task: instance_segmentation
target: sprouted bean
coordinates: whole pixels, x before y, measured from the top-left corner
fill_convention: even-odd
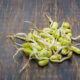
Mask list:
[[[16,62],[15,57],[20,51],[23,51],[28,57],[29,55],[29,60],[27,62],[20,71],[21,72],[25,69],[31,59],[35,59],[39,61],[38,62],[39,66],[46,66],[49,62],[49,61],[53,62],[57,62],[60,63],[66,60],[71,58],[72,57],[72,53],[75,52],[76,54],[80,54],[80,49],[76,47],[76,46],[80,45],[79,43],[75,44],[72,44],[72,41],[75,41],[80,38],[80,36],[74,37],[76,38],[72,37],[71,29],[70,28],[70,24],[67,22],[63,22],[60,28],[58,28],[59,26],[58,22],[53,22],[53,20],[47,15],[46,15],[50,23],[49,28],[44,28],[41,30],[35,29],[31,29],[34,30],[27,34],[25,33],[19,33],[12,35],[7,36],[12,39],[12,40],[15,44],[16,45],[20,47],[21,48],[17,48],[17,50],[15,54],[13,56],[14,61]],[[18,43],[13,39],[17,38],[25,41],[25,43],[21,44]],[[36,29],[37,28],[36,25],[35,26],[32,22],[28,21],[24,21],[26,22],[33,25]],[[60,53],[61,50],[61,55]]]

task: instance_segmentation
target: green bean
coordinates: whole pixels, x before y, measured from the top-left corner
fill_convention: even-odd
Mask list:
[[[68,33],[67,36],[69,36],[71,38],[72,37],[72,33]]]
[[[43,38],[47,38],[48,36],[44,33],[40,33],[40,36]]]
[[[62,45],[65,45],[70,46],[71,45],[71,41],[65,40],[62,42]]]
[[[49,62],[49,60],[47,59],[45,60],[39,60],[38,62],[39,66],[46,66]]]
[[[23,51],[25,54],[30,55],[33,51],[33,50],[29,48],[25,48]]]
[[[63,56],[64,55],[66,55],[70,52],[69,51],[67,48],[63,48],[61,52]]]
[[[60,35],[60,31],[59,30],[55,30],[55,38],[58,39],[59,39]]]
[[[51,29],[57,29],[58,27],[58,23],[56,22],[54,22],[50,24]]]
[[[67,45],[65,46],[70,46],[71,44],[71,40],[67,40],[67,38],[61,38],[63,37],[59,38],[59,42],[64,46]]]
[[[71,30],[69,29],[64,29],[65,33],[71,33]]]
[[[53,62],[55,62],[55,60],[59,60],[63,57],[59,54],[54,54],[56,55],[52,55],[50,58],[50,61]]]
[[[43,48],[37,44],[33,43],[31,45],[39,51]]]
[[[53,39],[53,36],[46,32],[42,33],[40,33],[40,36],[46,39],[47,38],[51,39],[52,37]]]
[[[71,50],[77,54],[80,54],[80,49],[74,46],[71,46],[70,50]]]
[[[22,46],[24,48],[30,48],[31,47],[30,43],[23,43]]]
[[[64,38],[62,37],[60,37],[59,40],[60,44],[62,42]]]
[[[70,28],[70,24],[67,22],[63,22],[63,27],[66,28]]]

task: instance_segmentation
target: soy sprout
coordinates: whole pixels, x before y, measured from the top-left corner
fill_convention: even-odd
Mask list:
[[[8,36],[16,46],[19,46],[19,48],[17,48],[17,50],[15,54],[13,56],[14,61],[17,63],[16,58],[15,60],[15,56],[17,56],[18,55],[20,51],[24,52],[24,54],[26,54],[29,58],[27,62],[20,71],[21,73],[28,65],[30,60],[33,59],[37,60],[40,67],[41,66],[46,66],[49,62],[49,61],[53,62],[60,63],[66,60],[71,58],[73,54],[74,51],[76,54],[80,54],[80,49],[76,47],[76,46],[80,45],[80,43],[74,44],[73,45],[72,41],[75,41],[79,39],[80,37],[80,36],[74,37],[76,38],[72,37],[71,29],[70,28],[70,24],[67,22],[63,22],[60,28],[59,29],[59,25],[58,22],[55,21],[54,23],[53,20],[47,15],[46,15],[50,23],[49,27],[48,28],[44,28],[41,30],[38,29],[35,24],[34,24],[30,21],[23,21],[25,22],[33,25],[36,29],[32,29],[32,31],[27,34],[22,32],[16,34],[10,35]],[[26,41],[21,44],[17,43],[15,39],[17,38],[21,40],[22,40]],[[61,55],[60,53],[61,51]],[[39,31],[41,32],[38,32]]]

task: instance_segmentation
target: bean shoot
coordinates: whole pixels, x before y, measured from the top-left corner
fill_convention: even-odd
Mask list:
[[[15,54],[14,53],[13,58],[15,61],[16,63],[15,56],[21,51],[23,51],[28,57],[29,55],[29,60],[34,59],[36,59],[38,61],[38,65],[41,66],[46,66],[50,61],[56,63],[54,62],[60,63],[66,60],[71,58],[74,51],[76,54],[80,54],[80,49],[77,47],[76,46],[78,45],[74,44],[74,46],[72,42],[78,40],[80,37],[80,36],[76,37],[77,38],[72,37],[71,29],[70,28],[70,24],[67,22],[63,22],[61,27],[60,28],[58,22],[55,21],[54,23],[53,21],[47,14],[47,17],[50,23],[49,27],[45,28],[44,28],[41,30],[36,29],[36,28],[31,30],[33,30],[33,31],[27,34],[25,33],[19,33],[12,35],[7,36],[12,39],[12,40],[15,44],[16,45],[20,47],[21,48],[17,48],[17,50]],[[16,38],[17,38],[21,40],[24,40],[25,42],[21,44],[20,44],[13,40]],[[23,66],[23,68],[19,71],[22,72],[24,70],[27,65],[28,65],[29,61]],[[35,26],[32,22],[28,21],[24,21],[31,24]]]

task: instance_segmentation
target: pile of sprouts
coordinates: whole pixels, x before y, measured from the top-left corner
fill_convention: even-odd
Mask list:
[[[14,53],[13,58],[15,61],[15,56],[21,51],[29,57],[29,60],[27,62],[20,71],[21,72],[23,71],[28,64],[31,59],[36,59],[38,63],[39,66],[46,66],[50,61],[56,63],[60,63],[66,60],[71,58],[74,51],[76,54],[80,54],[80,49],[75,46],[79,45],[79,43],[77,44],[73,44],[72,41],[75,41],[80,38],[80,36],[76,37],[77,38],[72,37],[71,29],[70,28],[70,24],[67,22],[63,22],[61,26],[62,27],[59,27],[58,22],[53,22],[53,21],[47,14],[47,17],[49,21],[50,24],[49,27],[45,28],[41,29],[43,30],[32,29],[32,32],[28,33],[29,34],[23,33],[19,33],[12,35],[7,36],[14,41],[15,44],[21,47],[17,48],[17,50],[15,54]],[[17,38],[21,40],[24,40],[25,42],[21,44],[20,44],[13,40],[15,39]],[[33,24],[33,23],[29,21],[24,21],[31,24]]]

